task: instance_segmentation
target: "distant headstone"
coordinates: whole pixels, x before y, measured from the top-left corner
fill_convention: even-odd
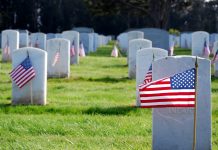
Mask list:
[[[180,47],[180,37],[175,35],[170,34],[169,37],[169,45],[170,47],[174,45],[175,46]]]
[[[122,33],[120,34],[119,34],[117,38],[118,44],[122,51],[127,51],[128,47],[128,34],[126,33]]]
[[[191,49],[192,45],[192,33],[190,32],[191,33],[187,32],[183,32],[182,34],[181,32],[180,39],[180,44],[181,48],[186,48]]]
[[[19,32],[15,30],[6,30],[2,31],[2,40],[1,44],[2,52],[2,60],[3,62],[10,61],[11,61],[12,57],[12,54],[14,50],[18,49],[19,45]]]
[[[80,39],[84,46],[84,48],[87,55],[89,52],[93,51],[94,47],[93,46],[94,41],[93,40],[93,34],[91,33],[80,33]]]
[[[12,57],[12,62],[13,68],[17,67],[27,56],[27,52],[29,53],[29,57],[36,74],[34,78],[21,88],[18,87],[14,82],[13,80],[12,85],[12,104],[35,104],[44,105],[46,104],[47,90],[47,52],[43,50],[37,48],[25,47],[27,48],[22,48],[14,51]]]
[[[147,48],[139,50],[138,49],[136,56],[136,106],[140,106],[139,94],[138,85],[142,84],[144,81],[146,75],[153,61],[155,61],[161,58],[164,58],[168,56],[168,51],[163,49],[157,48]],[[153,66],[152,67],[153,69]]]
[[[48,33],[46,34],[47,40],[51,39],[56,38],[56,35],[53,33]]]
[[[211,52],[211,53],[215,54],[213,53],[215,52],[213,47],[216,41],[218,41],[218,33],[213,33],[209,35],[209,39]]]
[[[138,51],[145,48],[151,48],[152,46],[152,42],[150,40],[142,39],[132,39],[134,40],[130,40],[129,43],[129,50],[128,59],[129,57],[128,62],[128,70],[129,78],[136,78],[136,55],[137,51]]]
[[[45,50],[46,48],[46,34],[38,32],[39,33],[32,33],[30,36],[30,46],[32,47],[39,48]]]
[[[60,39],[57,38],[53,39],[47,40],[47,50],[46,48],[48,55],[48,77],[58,77],[56,78],[67,77],[67,79],[70,75],[70,41],[66,39]]]
[[[74,28],[73,29],[73,30],[78,32],[81,33],[94,33],[94,29],[93,28],[83,27],[76,27]]]
[[[75,31],[64,31],[62,34],[62,38],[68,39],[70,42],[70,64],[79,64],[79,40],[80,42],[79,32]],[[74,49],[74,53],[75,51],[74,55],[71,51],[73,47]]]
[[[217,77],[218,77],[218,61],[215,61],[214,68],[214,76]]]
[[[97,33],[93,33],[93,37],[94,43],[93,48],[94,46],[94,50],[95,52],[100,45],[99,40],[99,35]]]
[[[60,33],[56,33],[55,36],[55,38],[62,38],[62,34]]]
[[[192,55],[194,56],[198,56],[203,57],[204,55],[205,41],[208,46],[209,44],[209,34],[207,32],[203,31],[196,31],[198,32],[193,32],[192,35]]]
[[[19,30],[19,48],[26,47],[28,46],[29,40],[29,35],[28,37],[29,32],[26,30]]]
[[[187,150],[192,149],[193,139],[194,113],[193,108],[182,108],[176,107],[174,108],[153,108],[152,117],[153,115],[153,123],[152,132],[153,140],[152,146],[154,150]],[[211,82],[210,65],[210,61],[202,58],[198,58],[198,66],[197,93],[197,102],[198,100],[197,109],[197,126],[196,137],[197,135],[196,144],[196,150],[211,150]],[[169,57],[153,62],[153,81],[179,73],[195,67],[195,63],[196,57],[190,56],[180,57],[182,56]]]
[[[128,34],[128,41],[135,39],[143,39],[144,37],[144,33],[140,31],[130,31],[126,34]]]
[[[169,33],[166,31],[161,29],[155,28],[144,28],[140,29],[137,29],[137,31],[141,31],[144,32],[144,38],[152,41],[153,48],[154,47],[161,48],[167,50],[169,49]]]

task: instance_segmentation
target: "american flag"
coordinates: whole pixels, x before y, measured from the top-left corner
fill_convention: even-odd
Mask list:
[[[147,84],[151,82],[152,80],[152,64],[151,64],[147,73],[146,74],[144,81],[144,84]]]
[[[215,54],[213,59],[212,60],[213,65],[217,60],[218,62],[218,49]]]
[[[16,84],[19,88],[21,88],[27,83],[34,78],[36,74],[34,69],[31,63],[29,56],[28,57],[23,60],[25,61],[22,61],[20,65],[19,65],[15,68],[9,73],[12,79]]]
[[[114,57],[118,57],[118,49],[115,44],[114,47],[111,53],[111,56]]]
[[[34,47],[39,48],[39,45],[38,36],[35,41]]]
[[[194,107],[195,105],[195,78],[196,70],[197,69],[193,68],[180,73],[179,73],[173,76],[164,78],[142,85],[139,86],[139,91],[141,106],[142,108],[146,108],[167,107]]]
[[[7,39],[4,49],[4,55],[5,53],[8,57],[10,54],[10,50],[8,36]]]
[[[82,42],[80,42],[80,48],[79,46],[80,50],[79,48],[79,54],[81,57],[85,57],[86,56],[85,53],[84,47]]]
[[[71,46],[70,50],[70,54],[71,58],[73,56],[75,56],[75,51],[74,42],[73,40]]]
[[[174,51],[174,47],[175,43],[173,42],[174,43],[170,46],[169,51],[169,56],[173,56]]]
[[[59,63],[60,55],[60,50],[58,50],[55,55],[52,65],[54,67],[57,63],[58,61]]]
[[[208,45],[207,44],[206,39],[204,42],[203,55],[204,57],[208,57],[210,54],[210,50]]]

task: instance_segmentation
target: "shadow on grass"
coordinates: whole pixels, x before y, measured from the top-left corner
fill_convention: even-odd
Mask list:
[[[129,77],[114,78],[107,76],[109,77],[95,78],[89,78],[88,81],[98,82],[113,83],[121,82],[125,82],[131,79],[127,78]]]
[[[218,78],[213,75],[212,77],[211,75],[211,81],[213,82],[217,82],[218,84]]]
[[[92,107],[84,111],[83,110],[83,114],[96,115],[126,115],[131,112],[135,112],[137,111],[137,107],[131,106],[119,106],[115,107],[102,108],[98,107]]]
[[[128,67],[128,65],[126,63],[125,65],[121,64],[118,64],[114,65],[105,65],[101,67],[106,68],[121,68]]]

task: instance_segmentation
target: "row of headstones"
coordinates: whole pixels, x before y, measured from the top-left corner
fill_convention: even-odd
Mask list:
[[[193,142],[193,134],[194,114],[194,110],[191,108],[183,108],[175,107],[173,108],[153,108],[152,115],[153,119],[152,120],[153,124],[152,129],[152,137],[153,141],[152,145],[153,149],[176,149],[180,150],[185,149],[191,149]],[[152,63],[152,81],[171,76],[178,73],[182,72],[191,68],[195,68],[196,57],[192,56],[169,56],[166,50],[158,48],[151,48],[144,48],[137,51],[136,62],[136,105],[141,106],[139,98],[139,91],[138,86],[144,82],[145,76]],[[211,149],[211,75],[210,71],[211,67],[210,60],[198,57],[198,69],[197,92],[196,96],[198,101],[197,110],[197,139],[196,143],[197,147],[196,149]]]
[[[99,47],[108,43],[112,38],[111,36],[98,35],[97,33],[80,33],[76,31],[65,31],[61,34],[55,34],[49,33],[46,37],[46,34],[42,33],[32,33],[29,37],[28,31],[24,30],[23,30],[19,33],[18,31],[14,30],[6,30],[2,31],[2,49],[6,48],[7,43],[11,50],[29,46],[36,47],[45,50],[46,48],[46,39],[60,38],[64,38],[69,39],[71,43],[74,42],[77,48],[79,45],[77,41],[81,41],[84,45],[84,48],[86,52],[86,54],[92,51],[96,51],[98,47]],[[4,57],[3,61],[5,61],[5,59],[9,59],[9,61],[11,57],[7,55],[7,57]]]
[[[155,28],[142,28],[140,29],[136,29],[133,31],[121,33],[117,38],[118,42],[119,45],[122,50],[126,51],[128,50],[128,46],[129,38],[133,33],[133,36],[136,35],[136,32],[139,31],[143,32],[143,38],[151,40],[153,42],[153,46],[165,49],[168,49],[173,45],[183,48],[187,48],[192,49],[192,43],[193,39],[192,35],[198,34],[199,32],[206,33],[208,37],[208,45],[213,48],[213,53],[217,47],[218,48],[218,39],[218,33],[214,33],[210,34],[206,32],[202,31],[192,32],[184,32],[179,36],[174,35],[170,35],[167,31]]]

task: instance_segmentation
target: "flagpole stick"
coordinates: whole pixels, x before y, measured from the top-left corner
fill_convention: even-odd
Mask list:
[[[197,57],[196,55],[195,70],[196,68],[195,79],[195,100],[194,115],[194,123],[193,138],[193,148],[191,149],[195,150],[196,148],[196,137],[197,123],[197,83],[198,79],[197,81],[198,73],[198,66]]]
[[[33,104],[33,100],[32,89],[32,81],[30,81],[30,94],[31,100],[31,104]]]

